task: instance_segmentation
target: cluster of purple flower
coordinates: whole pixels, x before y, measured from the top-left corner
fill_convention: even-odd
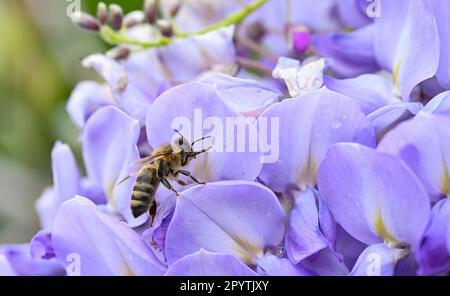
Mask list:
[[[106,83],[84,81],[76,87],[67,105],[68,113],[79,128],[86,176],[82,175],[70,148],[58,142],[52,152],[53,186],[45,191],[36,204],[43,228],[28,244],[0,246],[0,274],[23,275],[420,275],[441,275],[450,272],[450,142],[450,66],[450,0],[331,0],[181,1],[146,1],[145,10],[123,17],[119,7],[99,6],[99,17],[77,15],[76,24],[97,33],[119,47],[106,54],[93,54],[81,63],[97,71]],[[186,169],[206,184],[178,184],[179,197],[161,185],[156,194],[158,208],[153,222],[147,213],[135,219],[131,213],[130,204],[135,176],[120,183],[137,161],[173,138],[172,121],[181,117],[194,120],[195,109],[224,122],[228,118],[244,118],[248,129],[254,128],[262,118],[278,119],[279,158],[274,162],[262,163],[260,151],[209,151],[191,162]]]

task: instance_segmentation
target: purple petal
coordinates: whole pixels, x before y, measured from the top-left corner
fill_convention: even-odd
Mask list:
[[[113,100],[111,91],[105,86],[93,81],[83,81],[78,84],[72,93],[67,104],[67,110],[73,122],[81,129],[92,114],[102,107],[115,104],[114,100]]]
[[[373,42],[374,29],[373,25],[369,25],[350,33],[336,33],[320,34],[313,36],[313,42],[314,46],[322,56],[331,60],[330,67],[340,76],[344,78],[353,77],[366,73],[376,72],[379,68],[374,55]]]
[[[383,107],[369,114],[367,117],[371,122],[374,129],[375,129],[377,137],[377,141],[381,140],[384,136],[387,133],[394,128],[400,123],[407,120],[412,118],[422,109],[423,105],[420,103],[410,103],[401,103],[391,104]]]
[[[129,84],[132,84],[135,89],[143,98],[147,98],[147,100],[153,101],[156,97],[157,91],[165,84],[169,84],[173,83],[170,76],[166,72],[157,51],[158,50],[150,49],[139,52],[135,52],[127,59],[122,63],[127,73]],[[142,111],[146,112],[148,108]],[[145,117],[145,113],[141,114]]]
[[[291,6],[289,11],[287,7],[285,13],[291,14],[294,23],[302,24],[314,30],[314,31],[323,32],[333,31],[338,29],[340,25],[338,21],[331,17],[335,8],[335,0],[323,0],[316,2],[312,2],[309,0],[299,0],[297,1],[291,1],[292,8]],[[283,6],[279,1],[273,1],[273,5],[272,7],[267,6],[267,10],[272,10],[274,6]],[[280,23],[280,15],[279,13],[274,15],[276,16],[274,21]],[[262,14],[263,18],[267,16],[267,14]]]
[[[337,225],[336,230],[336,252],[343,255],[345,266],[354,266],[359,256],[364,250],[368,246],[362,243],[354,238],[349,234],[339,225]]]
[[[138,234],[131,229],[124,223],[111,216],[97,210],[94,203],[85,198],[77,197],[64,203],[59,209],[52,232],[52,241],[57,258],[62,262],[70,275],[160,275],[164,274],[164,268],[157,260]]]
[[[371,20],[367,13],[369,2],[365,0],[340,0],[336,2],[339,15],[345,26],[353,28],[358,28],[368,24],[370,24]]]
[[[132,166],[139,157],[139,153],[136,145],[138,140],[140,131],[139,122],[124,113],[115,107],[105,107],[95,113],[89,120],[86,125],[85,130],[82,136],[83,148],[83,155],[88,176],[92,181],[98,184],[103,190],[113,211],[120,213],[133,227],[142,224],[148,217],[144,215],[139,219],[134,219],[131,214],[130,203],[133,184],[135,178],[131,178],[118,185],[120,181],[131,173]]]
[[[174,42],[169,46],[160,51],[161,59],[165,66],[172,76],[175,81],[189,81],[204,71],[217,67],[234,65],[235,59],[235,51],[233,43],[234,25],[201,35],[197,35],[186,39],[180,39]]]
[[[167,190],[164,186],[160,186],[156,194],[156,201],[158,206],[156,214],[154,218],[152,226],[148,229],[143,232],[143,237],[146,242],[161,251],[165,249],[165,241],[168,228],[173,217],[174,212],[176,203],[176,197],[172,191]]]
[[[314,273],[320,276],[346,276],[349,271],[348,269],[342,261],[342,258],[335,252],[329,248],[325,248],[320,251],[317,255],[312,258],[309,258],[302,261],[302,265],[309,270]]]
[[[396,265],[398,261],[402,256],[402,250],[387,247],[385,244],[376,244],[370,246],[363,251],[349,275],[352,276],[390,276],[394,275],[394,270]]]
[[[186,119],[191,123],[202,126],[203,123],[201,119],[214,116],[219,118],[232,117],[238,115],[230,107],[223,102],[215,87],[207,84],[195,82],[178,86],[168,90],[155,100],[148,112],[146,121],[147,131],[147,137],[152,147],[157,147],[171,142],[174,135],[173,129],[178,128],[181,123],[175,120],[179,118]],[[201,137],[203,135],[193,135],[185,133],[192,133],[192,130],[188,130],[182,135],[188,139]],[[198,124],[194,115],[195,110],[200,110],[202,116]]]
[[[397,155],[404,160],[420,179],[424,185],[432,200],[437,200],[441,195],[450,195],[450,179],[449,175],[450,169],[450,153],[448,147],[448,139],[450,139],[450,130],[447,128],[450,123],[450,118],[442,116],[437,116],[423,112],[412,120],[403,123],[386,135],[380,144],[378,149]]]
[[[309,276],[316,275],[310,271],[305,268],[300,264],[294,265],[286,258],[282,258],[267,254],[258,260],[258,274],[266,276]]]
[[[445,198],[434,205],[431,215],[431,219],[418,250],[416,257],[420,267],[418,273],[424,275],[444,274],[450,271],[450,253],[447,247],[447,235],[450,228],[450,199]]]
[[[48,230],[41,230],[33,237],[30,243],[30,250],[32,258],[51,259],[55,257],[55,256],[51,240],[51,232]]]
[[[189,83],[171,89],[162,94],[151,106],[146,120],[147,134],[151,146],[156,147],[172,142],[173,137],[177,135],[173,129],[177,129],[191,142],[209,134],[213,136],[212,151],[202,154],[192,161],[187,168],[197,179],[204,181],[228,180],[232,179],[255,180],[261,169],[261,154],[256,150],[244,149],[240,152],[238,144],[243,142],[247,143],[248,133],[242,138],[235,127],[231,132],[226,127],[229,120],[235,121],[240,120],[248,130],[255,130],[254,126],[249,124],[244,117],[233,111],[222,99],[214,86],[203,83]],[[227,145],[231,137],[233,144]],[[202,145],[198,145],[196,149],[200,150]],[[209,121],[210,127],[206,126]]]
[[[382,67],[392,72],[394,76],[394,85],[396,89],[400,91],[404,101],[410,100],[410,95],[415,86],[434,75],[438,69],[439,57],[439,39],[435,19],[431,7],[427,1],[382,0],[380,4],[381,11],[379,15],[383,15],[375,20],[375,51],[377,59]]]
[[[198,252],[184,257],[175,262],[169,269],[166,274],[170,276],[256,276],[257,274],[233,256],[229,255],[211,253],[202,249]]]
[[[14,271],[12,267],[8,261],[2,250],[0,250],[0,276],[17,276],[18,274]]]
[[[340,80],[329,76],[325,77],[325,84],[329,89],[350,97],[359,104],[364,114],[368,114],[386,105],[400,102],[400,100],[394,97],[392,93],[393,87],[391,82],[381,76],[372,74],[365,74],[358,77]]]
[[[64,270],[59,262],[55,260],[50,260],[39,258],[32,258],[29,244],[24,244],[22,245],[17,245],[5,246],[0,249],[0,274],[24,276],[59,276],[64,275]]]
[[[111,88],[113,92],[121,92],[125,90],[127,86],[128,82],[128,77],[125,68],[119,63],[114,60],[109,58],[104,55],[100,54],[94,54],[82,60],[82,65],[87,68],[92,68],[98,72],[98,73],[105,81]]]
[[[436,115],[441,115],[450,116],[450,91],[445,91],[436,96],[426,104],[422,110],[421,109],[420,113],[423,112],[432,113]]]
[[[81,189],[80,184],[81,181],[80,172],[73,154],[69,146],[68,145],[57,142],[52,151],[52,170],[54,185],[52,189],[47,189],[38,201],[37,200],[36,207],[40,218],[41,226],[45,229],[50,229],[59,206],[65,201],[72,198],[76,195],[79,194]]]
[[[169,266],[184,256],[194,253],[203,248],[210,252],[233,255],[247,264],[254,265],[258,257],[263,256],[265,248],[278,247],[284,237],[286,217],[275,195],[268,189],[257,183],[241,181],[224,181],[194,187],[183,192],[178,201],[174,216],[167,232],[165,253]]]
[[[446,244],[447,246],[448,253],[450,253],[450,228],[449,226],[447,233],[447,237],[446,241],[447,240]]]
[[[146,113],[154,97],[150,96],[135,85],[134,77],[129,75],[125,67],[116,61],[100,54],[95,54],[88,57],[82,62],[84,67],[89,67],[95,69],[99,74],[107,83],[110,87],[117,103],[124,111],[138,120],[143,121]]]
[[[358,144],[342,143],[334,146],[330,149],[326,158],[321,165],[318,176],[319,192],[338,223],[350,234],[357,239],[367,244],[375,244],[384,240],[388,245],[399,246],[406,243],[414,249],[419,242],[428,221],[430,209],[428,197],[424,188],[412,171],[399,159],[394,156],[376,151]]]
[[[450,19],[447,12],[450,11],[450,0],[441,0],[437,1],[427,0],[433,9],[436,21],[438,33],[439,34],[440,52],[439,67],[436,74],[438,80],[442,87],[449,89],[450,87],[450,51],[449,53],[450,45]]]
[[[324,237],[325,237],[329,244],[330,248],[335,249],[336,243],[336,235],[337,237],[336,228],[336,223],[332,214],[319,195],[318,202],[319,219],[319,223],[320,229]]]
[[[314,254],[327,247],[329,243],[322,233],[319,224],[319,217],[315,194],[313,189],[307,189],[304,191],[298,192],[295,197],[295,205],[290,214],[289,220],[289,224],[285,240],[287,254],[291,262],[297,264],[304,259]]]
[[[217,75],[212,75],[200,80],[200,82],[212,85],[216,87],[218,93],[224,102],[234,111],[248,117],[256,117],[269,106],[276,102],[278,102],[281,96],[281,92],[263,83],[248,79],[244,79],[226,75],[216,74]]]
[[[346,141],[362,143],[372,146],[374,145],[374,135],[369,123],[357,104],[347,97],[324,88],[291,100],[286,100],[272,106],[263,113],[259,120],[268,120],[268,131],[272,129],[271,123],[273,118],[279,121],[279,158],[277,162],[264,164],[260,177],[262,181],[275,191],[280,192],[293,185],[301,189],[316,185],[316,174],[319,166],[330,146],[337,142]]]

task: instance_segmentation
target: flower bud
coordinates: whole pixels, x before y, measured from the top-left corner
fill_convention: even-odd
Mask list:
[[[290,48],[297,52],[302,53],[306,52],[309,48],[311,43],[311,35],[307,27],[296,25],[298,26],[292,26],[289,30],[289,42]]]
[[[106,4],[102,2],[100,2],[99,4],[98,2],[97,13],[97,19],[101,25],[105,25],[108,19],[108,10]]]
[[[246,30],[246,34],[248,38],[256,42],[258,42],[264,37],[266,33],[266,30],[265,25],[258,21],[256,22],[254,22],[249,25]]]
[[[120,30],[122,28],[123,22],[123,11],[121,7],[115,4],[111,4],[109,7],[110,11],[110,19],[112,28],[116,31]]]
[[[157,18],[157,13],[158,9],[157,4],[155,0],[146,0],[144,6],[144,10],[145,18],[149,24],[154,24]]]
[[[111,58],[116,60],[120,60],[127,59],[129,56],[131,52],[129,48],[123,47],[118,47],[108,51],[107,56]]]
[[[173,28],[171,24],[167,20],[161,19],[157,21],[157,26],[163,36],[168,37],[172,37],[173,35]]]
[[[71,19],[74,24],[79,27],[86,30],[94,32],[98,32],[100,29],[100,25],[97,19],[92,16],[88,14],[83,12],[79,12],[79,13],[74,14]]]
[[[143,22],[145,18],[145,14],[141,11],[133,11],[129,13],[124,17],[124,24],[126,28],[130,28],[135,26]]]
[[[177,15],[181,8],[181,2],[182,1],[178,0],[175,4],[170,7],[169,13],[171,17],[175,17]]]

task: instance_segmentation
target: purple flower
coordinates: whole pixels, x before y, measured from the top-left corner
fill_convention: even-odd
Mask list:
[[[86,168],[88,179],[97,186],[97,190],[103,193],[110,211],[120,215],[134,227],[145,222],[145,217],[140,219],[133,219],[129,203],[133,185],[133,179],[127,180],[120,184],[121,180],[131,173],[133,164],[140,158],[139,152],[137,147],[140,131],[139,122],[126,114],[115,107],[110,106],[101,109],[94,114],[86,124],[82,137],[83,149],[83,157]]]
[[[290,214],[289,225],[286,237],[286,249],[289,259],[295,264],[329,246],[334,248],[334,221],[327,209],[322,203],[319,195],[313,189],[317,182],[317,175],[318,169],[330,146],[337,142],[348,141],[366,144],[370,146],[374,146],[374,134],[367,119],[362,113],[356,103],[344,96],[323,88],[291,100],[279,103],[271,107],[261,115],[261,118],[280,118],[280,133],[279,137],[280,157],[277,162],[265,164],[259,177],[266,185],[275,191],[293,195],[294,205]]]
[[[402,158],[421,180],[430,196],[432,200],[437,201],[441,196],[449,194],[449,165],[447,161],[449,156],[446,148],[446,140],[449,139],[449,133],[446,127],[449,123],[450,119],[446,117],[424,113],[411,120],[400,125],[386,136],[379,145],[379,149],[397,155]]]
[[[280,149],[280,159],[275,163],[269,163],[264,165],[260,175],[261,180],[276,192],[283,192],[292,185],[299,189],[316,186],[316,177],[319,165],[325,156],[329,147],[335,143],[344,141],[361,143],[371,146],[375,145],[374,134],[369,122],[362,112],[357,104],[347,97],[331,91],[325,87],[302,96],[273,105],[262,114],[261,118],[271,118],[275,117],[280,119],[280,133],[279,137]]]
[[[450,88],[450,73],[449,69],[450,63],[450,56],[449,52],[450,44],[449,30],[450,26],[450,21],[446,14],[450,8],[450,1],[446,0],[442,0],[436,1],[429,0],[427,1],[433,10],[437,27],[437,31],[439,36],[440,50],[439,63],[436,75],[437,79],[441,85],[443,87],[447,89]]]
[[[339,224],[351,235],[355,238],[375,249],[370,252],[379,256],[381,260],[386,260],[386,256],[382,254],[387,251],[393,255],[390,263],[383,263],[393,268],[395,262],[412,251],[416,251],[418,247],[429,218],[430,212],[429,198],[424,188],[417,177],[406,164],[397,157],[356,144],[342,143],[334,146],[330,149],[320,168],[318,175],[318,186],[325,203]],[[393,274],[392,268],[381,268],[382,273]],[[374,246],[383,242],[389,249]],[[368,261],[360,260],[364,265]],[[399,248],[403,252],[398,252]],[[355,272],[359,272],[357,268]]]
[[[47,229],[51,229],[55,215],[59,207],[63,202],[72,198],[77,194],[81,194],[81,175],[75,159],[69,146],[61,143],[57,142],[52,151],[52,170],[54,183],[53,187],[46,189],[42,196],[38,200],[36,204],[37,211],[39,215],[42,228]]]
[[[408,101],[413,88],[419,83],[435,75],[438,68],[440,51],[439,46],[439,39],[436,23],[431,5],[425,0],[414,1],[390,0],[381,0],[380,7],[380,17],[375,20],[374,50],[378,63],[385,69],[390,71],[393,75],[394,86],[399,92],[405,101]]]
[[[71,117],[72,121],[76,124],[78,128],[82,129],[90,116],[96,111],[102,107],[110,105],[115,105],[115,102],[112,96],[111,90],[108,86],[99,84],[99,83],[92,81],[83,81],[78,84],[73,91],[67,103],[67,111]]]
[[[450,92],[446,91],[441,93],[437,95],[431,100],[430,100],[422,110],[421,113],[425,112],[430,113],[432,113],[438,115],[442,115],[449,116],[450,114]]]
[[[161,275],[165,272],[165,268],[138,234],[117,218],[101,211],[88,199],[81,197],[76,197],[62,204],[57,214],[52,232],[52,241],[55,254],[58,259],[64,266],[69,275]]]
[[[423,112],[412,120],[401,125],[386,136],[380,144],[380,149],[397,155],[402,158],[421,180],[425,187],[432,201],[436,201],[449,195],[449,176],[448,153],[446,148],[446,141],[449,137],[446,127],[449,123],[449,118],[445,116],[436,116],[427,112]],[[435,274],[445,272],[449,270],[450,259],[447,247],[447,234],[449,213],[447,200],[441,200],[434,205],[428,227],[421,242],[417,256],[420,267],[419,274]]]
[[[9,245],[0,247],[0,275],[4,275],[11,276],[15,275],[22,276],[53,276],[64,275],[64,270],[59,262],[53,258],[46,258],[36,255],[35,247],[36,243],[35,242],[30,244],[14,245]]]
[[[419,274],[423,275],[446,274],[450,269],[450,255],[449,244],[450,235],[449,237],[450,221],[449,223],[450,215],[450,201],[446,198],[436,203],[432,209],[430,222],[426,230],[417,253],[417,259],[420,267],[418,271]]]
[[[114,6],[112,28],[105,21],[105,11],[100,11],[99,19],[86,15],[96,33],[117,47],[105,54],[92,54],[82,61],[83,66],[95,69],[105,82],[84,81],[76,86],[67,105],[67,111],[80,132],[83,164],[78,164],[68,144],[57,142],[52,151],[53,186],[46,189],[36,204],[42,228],[27,244],[0,246],[0,275],[40,275],[297,276],[440,275],[450,271],[450,155],[448,151],[450,116],[448,33],[450,0],[381,0],[265,1],[252,2],[262,6],[251,14],[233,1],[188,1],[178,7],[175,1],[160,2],[163,13],[156,22],[149,1],[144,11],[137,11],[123,18],[120,7]],[[202,152],[182,168],[186,175],[166,174],[174,190],[160,184],[154,194],[157,210],[152,220],[147,212],[136,219],[132,214],[130,204],[141,161],[160,147],[174,142],[181,135],[192,144],[192,150]],[[85,29],[89,25],[78,19],[77,24]]]
[[[257,274],[233,256],[222,254],[211,253],[202,249],[196,253],[184,257],[173,264],[165,274],[171,276],[255,276]]]
[[[232,43],[233,27],[228,27],[203,35],[178,40],[166,48],[146,50],[132,55],[124,61],[117,61],[105,55],[99,54],[92,55],[83,60],[83,66],[95,69],[105,81],[111,90],[115,102],[121,109],[131,116],[141,121],[145,118],[146,111],[150,105],[161,92],[171,86],[194,79],[203,72],[230,66],[235,63],[235,50]],[[86,114],[97,102],[92,97],[81,111],[75,112]]]
[[[248,266],[252,267],[259,266],[259,261],[272,251],[276,253],[284,237],[286,217],[275,195],[268,189],[256,183],[241,181],[224,181],[191,188],[183,192],[178,199],[174,215],[167,232],[165,253],[169,267],[188,255],[195,253],[203,249],[210,252],[232,255]],[[270,269],[270,264],[265,267]]]
[[[375,54],[373,46],[374,30],[374,25],[369,25],[349,33],[334,33],[318,34],[313,37],[313,43],[321,55],[330,59],[330,67],[334,69],[338,75],[345,78],[352,77],[366,73],[371,73],[378,70],[379,68],[375,58]]]
[[[236,129],[232,130],[230,136],[225,129],[227,118],[233,120],[239,120],[250,129],[256,128],[251,124],[247,122],[244,116],[239,111],[245,114],[247,110],[251,112],[265,107],[261,102],[273,101],[274,92],[262,92],[257,88],[249,88],[249,93],[257,91],[264,94],[265,98],[254,95],[239,98],[235,96],[236,101],[246,102],[249,106],[240,106],[229,101],[230,97],[221,95],[221,88],[211,83],[196,82],[175,87],[165,92],[152,104],[147,115],[146,122],[147,136],[152,147],[157,147],[166,143],[170,143],[174,135],[174,129],[179,129],[183,136],[191,142],[209,134],[213,136],[212,151],[199,156],[189,164],[187,169],[200,180],[207,182],[211,181],[240,179],[245,180],[255,180],[261,170],[260,153],[247,151],[239,152],[237,148],[238,134]],[[232,147],[224,140],[227,136],[235,140]],[[230,108],[230,102],[237,110]],[[254,107],[256,102],[260,107]]]

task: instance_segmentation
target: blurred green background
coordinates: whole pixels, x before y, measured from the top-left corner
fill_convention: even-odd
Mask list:
[[[98,79],[94,72],[81,68],[80,60],[91,53],[105,51],[108,47],[97,36],[77,29],[71,22],[67,14],[67,7],[76,1],[80,1],[82,9],[94,14],[99,1],[91,0],[0,0],[0,243],[19,243],[28,241],[39,228],[39,224],[34,205],[44,188],[52,183],[51,176],[50,153],[55,140],[60,140],[71,145],[79,157],[78,132],[66,113],[65,104],[74,86],[81,80]],[[127,11],[142,8],[142,0],[103,1],[109,3],[118,3]]]

